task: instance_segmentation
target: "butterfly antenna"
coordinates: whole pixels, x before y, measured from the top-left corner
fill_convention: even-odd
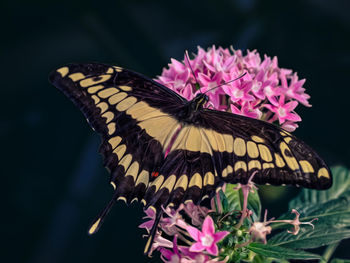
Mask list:
[[[98,231],[104,220],[106,216],[109,212],[112,207],[115,203],[117,199],[114,195],[113,197],[102,211],[93,222],[89,228],[88,233],[90,235],[94,234]]]
[[[189,57],[188,52],[186,49],[185,53],[185,57],[189,66],[193,76],[194,76],[195,80],[195,84],[196,90],[200,90],[200,86],[195,74],[191,66]]]
[[[245,73],[238,77],[234,79],[227,82],[221,84],[208,90],[205,92],[204,93],[204,94],[212,90],[227,84],[237,80],[241,78],[247,74],[247,72],[245,72]]]

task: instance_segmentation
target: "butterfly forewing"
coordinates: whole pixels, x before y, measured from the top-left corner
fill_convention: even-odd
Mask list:
[[[159,169],[164,160],[164,148],[170,141],[171,135],[180,124],[171,117],[171,113],[184,104],[185,100],[171,91],[135,73],[116,67],[100,64],[72,64],[61,68],[51,74],[50,81],[62,91],[81,109],[91,126],[102,135],[102,143],[100,150],[104,157],[104,163],[111,173],[111,183],[116,190],[114,198],[119,198],[128,202],[135,198],[142,200],[149,183],[155,179],[150,176],[153,171]]]

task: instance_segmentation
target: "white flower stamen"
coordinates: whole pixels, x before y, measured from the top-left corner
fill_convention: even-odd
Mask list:
[[[261,82],[254,82],[253,86],[252,87],[253,92],[258,92],[262,84]]]
[[[273,89],[272,91],[271,85],[270,87],[269,85],[265,87],[264,90],[265,94],[268,96],[273,96],[274,94]]]
[[[278,113],[280,117],[285,117],[286,115],[286,110],[284,108],[280,107],[278,110]]]
[[[242,90],[236,89],[233,93],[235,98],[242,98],[244,96],[244,92]]]
[[[202,245],[206,247],[210,247],[214,241],[214,238],[213,237],[209,235],[206,235],[202,237],[201,240]]]

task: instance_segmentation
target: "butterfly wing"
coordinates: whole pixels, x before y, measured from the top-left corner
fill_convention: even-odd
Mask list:
[[[253,181],[259,184],[268,184],[277,185],[288,184],[317,189],[328,189],[332,184],[331,172],[325,163],[313,149],[291,134],[270,123],[226,112],[207,109],[203,109],[192,117],[190,122],[184,123],[171,146],[169,153],[160,171],[161,176],[148,188],[146,194],[151,205],[157,206],[159,202],[164,205],[173,204],[177,207],[181,203],[192,201],[196,204],[206,198],[211,198],[223,183],[246,183],[253,174]]]
[[[197,202],[212,195],[215,189],[224,182],[237,183],[245,183],[254,172],[254,182],[260,183],[301,185],[308,188],[324,189],[330,187],[332,180],[330,172],[326,164],[310,147],[290,134],[274,125],[261,121],[225,112],[204,109],[189,121],[185,122],[179,115],[186,107],[187,100],[163,86],[136,73],[117,67],[100,64],[72,64],[57,70],[50,77],[52,82],[78,105],[85,115],[93,128],[102,135],[103,142],[100,149],[104,157],[105,165],[111,172],[111,183],[116,189],[115,197],[128,202],[136,198],[146,204],[158,207],[170,203],[178,204],[190,200]],[[160,176],[152,177],[152,172],[156,172]]]
[[[223,181],[233,183],[239,182],[245,184],[254,173],[254,182],[261,184],[269,183],[275,185],[288,184],[317,189],[328,189],[332,184],[332,180],[331,173],[327,165],[312,148],[288,132],[272,124],[259,120],[224,112],[214,110],[204,109],[201,113],[197,120],[198,126],[202,126],[202,140],[207,141],[212,147],[212,155],[218,175]]]
[[[287,132],[269,123],[225,112],[206,109],[199,110],[189,118],[183,118],[188,113],[193,113],[187,106],[188,101],[165,87],[139,74],[118,67],[96,64],[71,64],[57,70],[50,75],[50,81],[70,98],[82,111],[90,124],[103,137],[100,151],[104,157],[104,163],[111,173],[111,183],[115,189],[114,197],[97,219],[90,229],[89,233],[96,232],[113,203],[118,199],[128,202],[138,200],[148,207],[155,208],[157,216],[156,221],[160,219],[162,206],[172,205],[176,207],[182,203],[190,201],[197,204],[206,198],[210,198],[223,183],[246,183],[253,174],[253,181],[261,184],[268,183],[277,185],[290,184],[319,189],[329,188],[332,183],[331,174],[326,164],[310,147]],[[157,227],[153,227],[145,251],[149,251]]]
[[[102,138],[100,150],[104,158],[104,164],[111,173],[110,181],[115,189],[114,197],[111,202],[100,215],[101,220],[89,232],[95,232],[115,200],[119,199],[129,202],[133,200],[138,200],[146,204],[148,200],[143,198],[149,184],[153,182],[152,172],[157,171],[164,161],[164,153],[172,137],[180,126],[179,122],[170,116],[188,101],[172,91],[141,75],[122,68],[108,65],[92,63],[93,64],[71,64],[54,71],[50,76],[50,81],[79,107],[94,130],[98,132]]]

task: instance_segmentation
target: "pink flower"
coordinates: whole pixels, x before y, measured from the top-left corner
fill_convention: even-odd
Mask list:
[[[223,231],[215,233],[215,229],[213,219],[209,216],[207,216],[204,221],[202,227],[202,232],[200,231],[196,228],[191,226],[187,226],[186,230],[196,242],[190,247],[190,251],[193,252],[200,252],[205,250],[210,254],[216,256],[218,255],[218,251],[217,242],[218,242],[228,235],[230,233],[227,231]]]
[[[315,220],[317,220],[317,218],[312,219],[311,221],[305,222],[300,222],[299,219],[300,214],[299,214],[297,210],[293,209],[292,208],[292,213],[296,214],[295,219],[291,220],[274,220],[274,218],[273,218],[268,221],[266,221],[267,215],[267,210],[265,210],[264,221],[262,222],[254,222],[252,226],[250,227],[249,232],[251,235],[253,241],[258,240],[262,240],[265,244],[266,242],[266,235],[271,233],[272,228],[268,224],[275,223],[284,223],[293,225],[294,229],[291,231],[287,230],[287,232],[291,234],[296,235],[299,233],[300,229],[300,225],[304,224],[312,226],[313,229],[314,227],[315,226],[311,223]]]
[[[177,241],[177,235],[175,235],[173,239],[173,243],[172,250],[164,248],[160,249],[161,254],[161,258],[164,262],[169,263],[223,263],[227,262],[228,258],[221,261],[217,258],[212,259],[208,256],[201,253],[193,252],[189,251],[188,247],[178,246]]]
[[[205,93],[203,92],[209,91],[208,95],[210,99],[210,101],[215,108],[219,107],[220,103],[220,98],[216,92],[220,92],[220,90],[216,90],[210,91],[208,90],[212,89],[220,84],[222,80],[222,72],[218,72],[212,76],[211,77],[202,73],[198,73],[198,79],[200,86],[201,87],[200,92]]]
[[[251,118],[260,119],[262,115],[262,113],[260,109],[257,107],[253,105],[256,103],[252,102],[243,102],[240,106],[240,108],[239,108],[233,104],[231,104],[231,112],[239,115],[246,116]]]
[[[224,92],[228,95],[229,95],[232,102],[244,102],[253,101],[256,99],[250,94],[251,86],[251,82],[246,82],[243,84],[236,85],[238,84],[234,82],[233,82],[228,85],[224,85],[223,88]]]
[[[190,257],[191,259],[184,260],[180,262],[182,263],[226,263],[228,261],[229,257],[227,256],[224,260],[220,261],[219,258],[217,258],[211,259],[209,256],[202,253],[196,253],[191,257]]]
[[[281,222],[293,225],[294,229],[295,230],[291,231],[287,230],[287,232],[293,234],[293,235],[297,235],[299,233],[300,229],[300,225],[304,224],[312,226],[313,229],[314,227],[315,226],[311,223],[314,221],[319,219],[317,218],[315,218],[310,221],[306,222],[300,222],[299,220],[300,214],[297,210],[293,209],[292,210],[291,212],[295,214],[295,219],[291,220],[275,220],[270,222]]]
[[[191,219],[191,221],[192,225],[197,226],[202,225],[203,222],[206,215],[208,214],[209,210],[208,208],[195,205],[193,202],[189,202],[185,204],[184,209],[184,210],[186,213]]]
[[[295,110],[299,103],[309,107],[311,106],[308,101],[310,97],[303,87],[305,79],[299,80],[298,75],[291,70],[279,67],[277,57],[262,56],[255,50],[249,51],[245,54],[240,50],[212,46],[206,50],[198,46],[198,52],[190,59],[187,52],[183,60],[172,59],[168,66],[156,80],[179,94],[188,100],[192,100],[198,93],[206,93],[209,98],[208,102],[204,107],[225,111],[277,124],[289,131],[294,131],[298,126],[298,122],[302,120]],[[227,256],[224,260],[220,262],[218,243],[228,235],[229,231],[220,231],[222,219],[231,220],[227,215],[220,218],[217,224],[219,228],[216,233],[213,219],[207,214],[214,211],[219,215],[223,213],[223,206],[220,200],[220,194],[216,192],[216,198],[211,200],[212,210],[192,203],[182,204],[176,209],[169,207],[162,208],[164,213],[160,219],[150,253],[156,250],[160,251],[162,260],[167,263],[204,263],[225,262],[229,260],[230,256],[224,254],[228,252],[223,248],[220,257]],[[256,188],[252,180],[254,173],[249,179],[246,185],[238,184],[237,189],[241,189],[243,196],[243,200],[241,217],[234,227],[242,232],[241,228],[244,222],[244,228],[250,225],[249,232],[251,238],[245,238],[234,245],[235,248],[245,247],[252,241],[259,240],[266,243],[266,237],[272,230],[270,223],[281,222],[293,225],[293,230],[288,232],[295,235],[299,232],[301,223],[313,226],[312,222],[299,222],[299,212],[292,210],[296,218],[289,220],[266,220],[266,212],[263,222],[253,222],[249,219],[253,212],[247,209],[249,193],[254,192]],[[139,226],[149,232],[154,224],[155,216],[154,210],[147,209],[144,223]],[[181,240],[181,245],[177,244],[177,239]]]
[[[218,110],[229,111],[252,118],[261,119],[272,123],[278,120],[280,125],[289,131],[293,131],[299,126],[295,123],[302,120],[294,111],[298,104],[300,103],[306,106],[311,106],[308,101],[310,97],[305,91],[303,87],[305,79],[299,80],[297,74],[292,72],[292,70],[279,67],[277,57],[272,58],[266,55],[262,59],[260,55],[256,50],[250,51],[248,50],[245,56],[241,50],[231,50],[213,46],[205,50],[199,46],[194,58],[188,61],[184,58],[183,62],[172,59],[168,69],[163,69],[162,75],[155,80],[167,86],[189,100],[193,99],[196,94],[200,92],[208,92],[209,101],[206,106],[214,108]],[[243,73],[247,74],[243,77],[230,83],[226,83],[242,75]],[[200,90],[197,89],[199,84]],[[214,90],[208,91],[213,88]]]
[[[271,233],[272,229],[271,227],[267,225],[269,223],[267,222],[254,222],[249,231],[249,232],[251,235],[253,241],[260,240],[262,240],[265,245],[266,243],[266,235]]]
[[[182,257],[178,249],[177,242],[177,235],[175,235],[173,239],[173,247],[172,245],[173,251],[163,248],[160,249],[161,254],[161,258],[164,262],[169,263],[180,263]]]
[[[294,110],[298,103],[297,101],[291,101],[287,103],[285,103],[285,96],[281,95],[278,102],[278,106],[271,105],[269,104],[265,105],[265,108],[269,109],[270,111],[275,113],[278,119],[280,124],[283,124],[286,120],[293,121],[301,121],[301,119],[299,115],[295,113],[291,112]]]
[[[304,84],[306,80],[305,79],[299,80],[298,79],[296,72],[291,78],[289,86],[285,75],[281,75],[281,84],[282,82],[281,90],[286,96],[290,98],[295,99],[304,105],[308,107],[312,107],[311,106],[308,101],[310,97],[309,95],[305,93],[305,89],[301,87],[304,85]]]
[[[271,233],[272,229],[270,226],[267,226],[271,223],[271,219],[270,221],[266,221],[267,217],[267,210],[265,210],[264,221],[262,222],[254,222],[250,228],[249,231],[250,236],[251,234],[252,241],[260,240],[263,241],[264,244],[266,244],[266,235]]]
[[[155,235],[155,237],[151,248],[148,255],[150,255],[157,249],[167,248],[171,248],[173,247],[173,243],[167,239],[161,236],[161,233],[157,231]]]
[[[145,219],[151,219],[139,225],[139,228],[144,228],[149,232],[151,229],[154,223],[155,219],[155,211],[153,209],[149,208],[146,210],[143,211],[146,213],[146,216],[142,218]]]
[[[165,210],[163,207],[163,210],[168,217],[163,218],[160,224],[162,229],[164,230],[164,232],[171,236],[175,235],[178,231],[178,227],[185,229],[187,226],[180,213],[181,209],[182,211],[184,206],[182,203],[177,210],[172,209],[168,207]]]
[[[295,123],[290,121],[287,121],[283,123],[281,127],[287,131],[293,131],[297,128],[299,127],[298,124]]]

